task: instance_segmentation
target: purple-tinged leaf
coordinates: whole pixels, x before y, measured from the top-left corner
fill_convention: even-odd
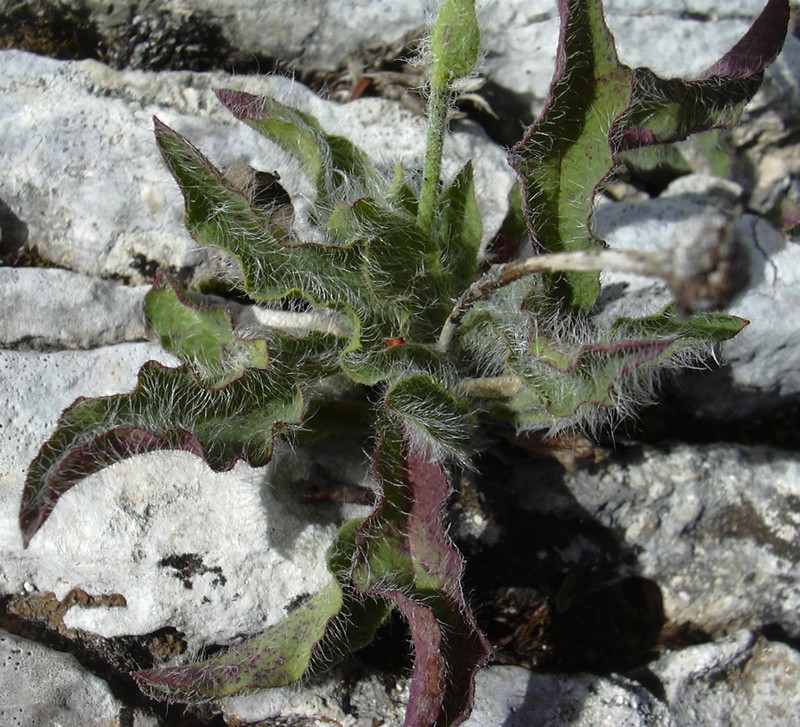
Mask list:
[[[668,143],[685,139],[691,134],[715,128],[730,128],[738,121],[745,106],[752,98],[760,86],[765,68],[772,62],[781,50],[785,37],[789,16],[788,0],[769,0],[765,8],[742,39],[726,54],[694,80],[662,79],[647,68],[637,68],[634,73],[633,99],[630,108],[615,122],[612,137],[615,147],[620,152],[655,144]]]
[[[631,70],[619,61],[611,34],[604,20],[601,0],[558,0],[561,21],[556,68],[543,112],[510,153],[510,162],[519,175],[522,185],[522,198],[532,240],[537,252],[561,252],[601,247],[602,243],[589,231],[595,194],[615,165],[609,140],[612,123],[629,107],[631,100]],[[569,273],[553,277],[554,291],[566,307],[586,312],[591,308],[599,292],[599,275],[595,273]]]
[[[341,590],[336,583],[332,583],[304,602],[287,616],[257,636],[231,648],[218,656],[191,664],[156,669],[134,673],[134,678],[141,689],[154,698],[194,702],[229,696],[245,691],[283,686],[294,683],[305,674],[315,648],[323,637],[330,621],[340,612],[342,605]]]
[[[788,19],[788,0],[771,0],[740,42],[696,80],[662,79],[645,67],[632,70],[619,62],[611,35],[604,21],[601,0],[558,0],[561,21],[556,70],[543,113],[510,152],[510,162],[521,178],[525,213],[536,252],[589,249],[604,244],[591,233],[591,218],[595,194],[618,163],[618,154],[645,146],[681,140],[694,132],[734,125],[759,86],[766,66],[776,57],[784,40]],[[566,273],[553,277],[552,292],[565,308],[588,312],[599,293],[599,277],[592,273]]]
[[[350,520],[342,526],[328,554],[328,568],[335,578],[327,587],[301,604],[285,618],[268,628],[265,632],[210,659],[183,666],[162,668],[134,673],[134,677],[142,690],[155,697],[192,702],[228,696],[238,693],[292,684],[311,671],[329,665],[331,661],[362,647],[374,637],[375,631],[394,607],[383,599],[359,596],[350,585],[350,573],[355,545],[353,539],[361,520]]]
[[[728,53],[698,76],[700,81],[714,77],[725,77],[733,79],[747,78],[762,73],[775,59],[782,49],[789,22],[790,12],[788,0],[768,0],[767,5],[745,34]]]
[[[504,403],[492,410],[497,416],[509,420],[522,430],[550,429],[556,431],[566,426],[595,427],[613,415],[620,416],[634,407],[652,401],[655,371],[692,358],[712,345],[729,339],[741,330],[745,322],[735,317],[716,314],[697,314],[687,318],[676,316],[674,304],[655,315],[640,319],[621,319],[608,331],[595,330],[589,322],[566,321],[563,316],[556,318],[533,281],[520,282],[494,292],[494,305],[478,304],[462,321],[460,342],[464,350],[490,370],[503,371]],[[479,386],[495,383],[491,377],[487,381],[479,380],[468,389],[476,396],[482,396]],[[491,398],[497,393],[487,389]]]
[[[240,458],[257,467],[265,464],[270,460],[274,436],[285,428],[300,424],[305,403],[298,386],[288,373],[249,369],[239,378],[220,388],[203,388],[188,367],[168,368],[151,361],[140,368],[137,387],[132,393],[91,399],[80,398],[62,413],[55,431],[30,465],[23,492],[19,518],[25,546],[48,518],[60,497],[82,479],[116,462],[143,453],[165,450],[184,450],[200,456],[216,471],[229,470]]]
[[[385,431],[377,446],[372,475],[382,484],[383,496],[375,512],[367,518],[359,531],[353,580],[358,589],[368,595],[388,599],[396,604],[409,623],[414,647],[414,662],[405,727],[442,727],[459,724],[471,713],[475,675],[490,656],[489,644],[480,632],[462,591],[461,580],[463,566],[461,557],[446,533],[443,517],[444,504],[449,491],[449,483],[442,465],[409,451],[407,439],[394,430]]]

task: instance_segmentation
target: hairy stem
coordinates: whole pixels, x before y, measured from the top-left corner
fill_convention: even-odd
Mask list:
[[[544,273],[571,272],[584,272],[610,270],[646,276],[670,278],[669,266],[671,257],[663,254],[601,249],[545,254],[493,267],[465,291],[455,304],[442,329],[437,347],[444,352],[449,349],[458,324],[474,304],[494,291],[528,275]]]
[[[438,89],[432,87],[427,111],[428,119],[427,145],[421,192],[418,209],[417,221],[420,228],[427,234],[431,233],[439,192],[439,187],[443,150],[444,137],[447,125],[449,89]]]

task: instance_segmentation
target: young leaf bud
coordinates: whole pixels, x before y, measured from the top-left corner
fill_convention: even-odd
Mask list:
[[[478,60],[480,47],[480,34],[473,0],[446,0],[441,7],[435,24],[432,30],[430,42],[433,59],[433,67],[431,85],[436,91],[446,91],[454,80],[469,75]]]

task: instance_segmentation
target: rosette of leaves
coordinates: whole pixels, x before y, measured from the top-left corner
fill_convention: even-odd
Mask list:
[[[476,428],[487,419],[504,421],[523,431],[592,425],[605,412],[624,412],[647,391],[657,370],[735,334],[746,322],[702,309],[725,298],[713,295],[729,261],[721,241],[713,250],[713,267],[676,271],[661,260],[634,259],[638,271],[666,278],[679,300],[657,315],[618,320],[605,329],[593,322],[592,309],[600,290],[599,271],[620,261],[591,230],[594,199],[626,151],[679,139],[699,130],[733,124],[781,47],[789,16],[786,0],[771,0],[742,41],[696,80],[666,80],[620,63],[599,0],[558,0],[561,22],[556,71],[544,111],[509,154],[519,179],[500,235],[507,249],[518,250],[530,238],[534,254],[481,271],[481,226],[470,163],[447,185],[440,182],[442,143],[456,81],[471,72],[479,56],[479,33],[471,0],[446,0],[431,34],[429,137],[423,180],[379,168],[350,141],[328,133],[309,115],[272,99],[221,90],[217,97],[239,119],[297,158],[317,190],[304,238],[292,222],[286,194],[272,179],[272,192],[259,198],[251,188],[221,171],[178,132],[155,120],[156,141],[185,199],[185,223],[197,243],[222,251],[241,267],[243,292],[256,304],[305,309],[329,324],[294,330],[239,331],[226,308],[207,304],[160,272],[144,304],[148,331],[182,362],[177,368],[145,363],[133,393],[77,401],[63,413],[56,429],[29,468],[19,518],[26,545],[41,527],[62,495],[85,477],[120,459],[155,450],[182,449],[200,456],[216,471],[230,469],[240,458],[257,467],[269,462],[276,436],[323,436],[342,426],[373,433],[375,445],[370,476],[382,493],[371,515],[342,525],[328,558],[332,583],[266,632],[208,661],[135,674],[141,688],[168,699],[205,699],[290,683],[317,667],[366,643],[394,607],[410,625],[415,656],[406,725],[458,725],[471,711],[475,675],[490,654],[461,589],[462,559],[447,536],[443,513],[452,468],[468,463]],[[337,377],[350,381],[360,396],[331,399],[329,382]]]

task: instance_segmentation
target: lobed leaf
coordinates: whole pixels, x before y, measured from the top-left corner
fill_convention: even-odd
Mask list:
[[[234,334],[231,313],[222,306],[205,306],[193,304],[165,272],[159,269],[152,288],[145,297],[144,306],[145,321],[148,333],[157,337],[164,349],[178,357],[191,368],[203,385],[211,387],[223,386],[239,376],[248,368],[266,369],[268,364],[267,342],[263,340],[243,340]]]
[[[268,628],[265,632],[210,659],[183,666],[162,668],[134,673],[134,678],[142,690],[154,697],[192,702],[229,696],[243,692],[292,684],[311,671],[367,644],[394,607],[386,600],[358,595],[348,581],[354,550],[353,538],[361,520],[350,520],[341,527],[328,555],[328,568],[335,577],[327,587],[301,604],[285,618]]]
[[[228,470],[241,458],[256,467],[269,462],[275,434],[301,423],[305,400],[290,373],[248,369],[238,378],[224,386],[212,389],[202,386],[188,367],[168,368],[150,361],[139,370],[137,386],[133,393],[92,399],[80,398],[62,413],[55,432],[43,446],[29,468],[24,488],[19,518],[25,546],[46,521],[61,496],[81,480],[105,467],[137,454],[163,450],[183,450],[200,456],[216,471]]]
[[[489,644],[480,632],[461,589],[462,559],[446,534],[443,517],[444,502],[449,492],[449,483],[442,465],[409,450],[409,441],[396,429],[389,428],[381,434],[373,464],[373,476],[381,483],[383,496],[375,512],[368,517],[359,530],[353,580],[358,589],[368,595],[387,599],[395,603],[409,623],[414,647],[414,664],[405,723],[408,727],[459,725],[471,712],[475,675],[491,654]]]

